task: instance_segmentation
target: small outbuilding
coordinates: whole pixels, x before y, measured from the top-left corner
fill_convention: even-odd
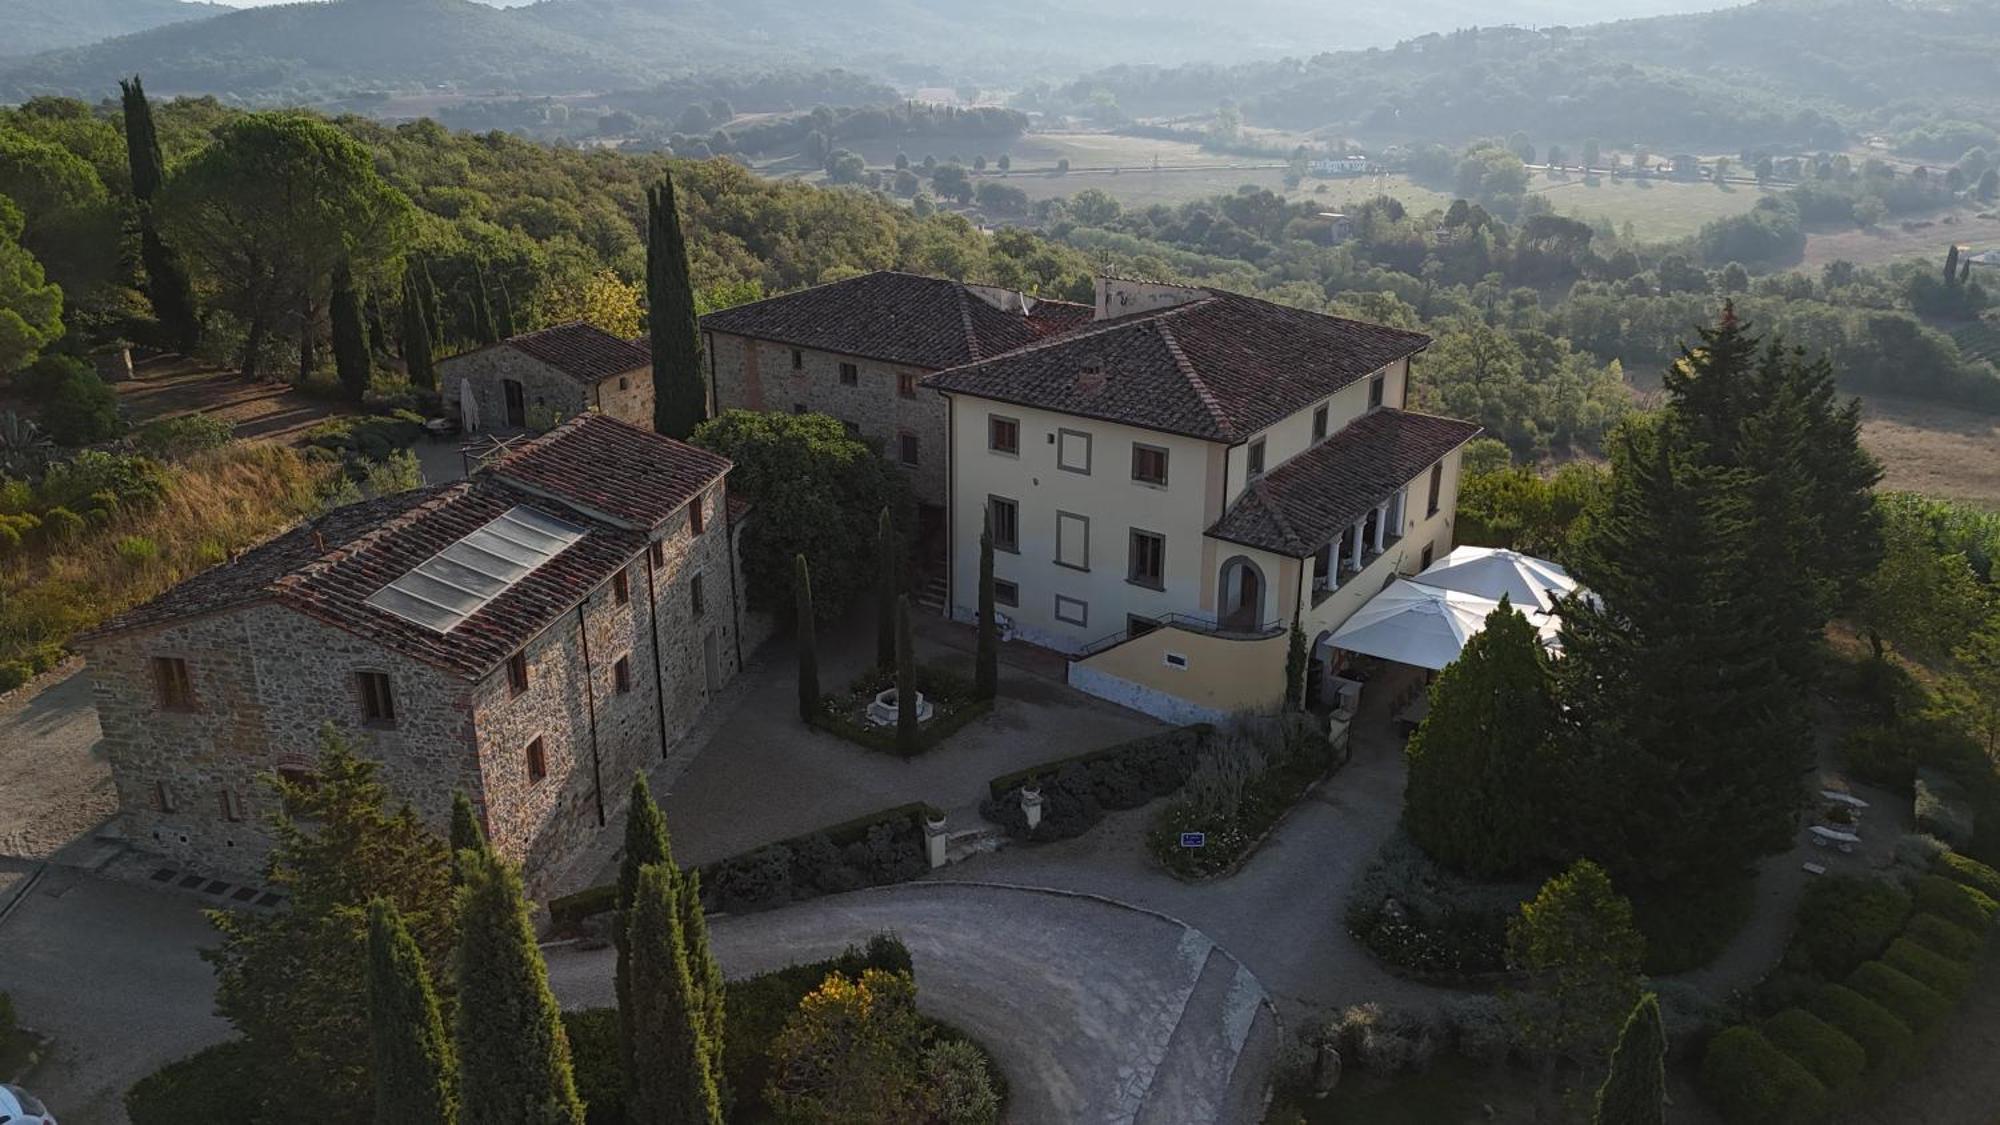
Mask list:
[[[548,430],[566,419],[595,411],[650,430],[653,424],[654,401],[651,356],[644,341],[628,341],[585,322],[577,321],[517,336],[444,360],[439,366],[439,389],[445,402],[459,404],[465,430]]]

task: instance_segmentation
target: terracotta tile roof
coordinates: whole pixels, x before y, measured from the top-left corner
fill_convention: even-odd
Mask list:
[[[1304,311],[1226,292],[1210,291],[1208,296],[1176,306],[1113,319],[990,359],[930,375],[923,382],[938,389],[1223,442],[1236,442],[1430,343],[1424,334]]]
[[[700,322],[704,329],[934,370],[983,360],[1090,323],[1095,310],[1089,305],[1032,298],[1029,313],[1002,311],[961,282],[883,270],[708,314]]]
[[[650,528],[729,470],[726,459],[600,415],[584,415],[533,441],[467,480],[424,488],[341,508],[280,535],[233,561],[197,576],[104,625],[97,633],[118,632],[261,601],[272,601],[468,679],[482,677],[645,549]],[[366,603],[370,595],[517,505],[531,508],[583,528],[583,537],[547,560],[443,635]]]
[[[497,345],[516,349],[585,384],[595,384],[613,376],[650,366],[650,348],[617,337],[585,322],[577,321],[509,338]]]
[[[731,469],[731,463],[722,456],[601,414],[585,413],[519,447],[492,463],[487,470],[528,489],[552,494],[595,513],[648,528],[662,522]]]
[[[1376,504],[1408,483],[1429,466],[1482,431],[1475,423],[1385,408],[1359,418],[1321,444],[1288,460],[1254,482],[1207,535],[1298,558],[1313,554]]]

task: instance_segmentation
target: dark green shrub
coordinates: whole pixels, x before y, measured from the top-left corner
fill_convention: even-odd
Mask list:
[[[1975,890],[1996,901],[2000,901],[2000,872],[1985,864],[1955,852],[1947,852],[1940,856],[1937,862],[1938,873]]]
[[[1853,1038],[1806,1010],[1794,1007],[1781,1011],[1764,1023],[1760,1029],[1765,1038],[1801,1065],[1830,1091],[1842,1088],[1859,1079],[1866,1069],[1867,1053]]]
[[[1106,810],[1133,809],[1179,790],[1193,770],[1198,750],[1213,731],[1207,724],[1197,724],[1025,768],[990,779],[988,798],[979,806],[982,817],[1005,828],[1011,836],[1030,837],[1019,803],[1019,789],[1026,783],[1039,783],[1044,799],[1042,818],[1031,838],[1038,841],[1062,840],[1084,833],[1101,820]]]
[[[731,1120],[762,1121],[770,1119],[761,1101],[769,1073],[768,1052],[771,1045],[804,996],[818,988],[830,974],[837,973],[856,980],[869,968],[898,973],[911,971],[912,963],[908,950],[891,935],[875,935],[864,948],[851,947],[831,960],[791,966],[755,977],[729,982],[726,991],[723,1079],[733,1093],[735,1108]]]
[[[18,1029],[18,1021],[10,993],[0,991],[0,1049],[4,1049],[5,1045],[12,1040]]]
[[[552,900],[548,903],[552,924],[559,930],[571,929],[587,918],[616,909],[618,886],[614,883],[587,888],[582,891]]]
[[[143,455],[160,460],[179,460],[200,452],[222,446],[231,440],[233,430],[230,423],[216,416],[196,413],[172,418],[156,419],[137,428],[133,435],[134,446]]]
[[[1913,1031],[1920,1034],[1932,1028],[1949,1013],[1950,1005],[1947,999],[1906,974],[1880,961],[1871,961],[1859,966],[1845,981],[1849,987],[1882,1005]]]
[[[1754,1029],[1740,1025],[1723,1030],[1710,1042],[1700,1069],[1698,1081],[1701,1092],[1731,1125],[1799,1125],[1816,1120],[1827,1106],[1827,1091],[1813,1075]]]
[[[1961,998],[1970,987],[1972,972],[1970,967],[1904,937],[1892,942],[1882,958],[1885,963],[1929,988],[1951,1002]]]
[[[1867,1054],[1869,1070],[1874,1074],[1887,1074],[1899,1068],[1915,1053],[1914,1033],[1888,1009],[1856,991],[1843,985],[1828,984],[1820,987],[1808,1000],[1806,1007],[1816,1015],[1857,1042]]]
[[[592,1008],[563,1012],[562,1019],[570,1050],[577,1093],[586,1105],[586,1125],[623,1125],[624,1119],[624,1078],[620,1048],[618,1011],[614,1008]]]
[[[124,1106],[132,1125],[211,1125],[216,1122],[256,1122],[264,1119],[264,1081],[256,1071],[248,1045],[238,1039],[207,1048],[165,1066],[134,1084],[124,1095]]]
[[[1958,962],[1966,962],[1976,957],[1985,944],[1983,935],[1931,913],[1919,912],[1913,916],[1905,930],[1905,936],[1921,945]]]
[[[1782,961],[1786,969],[1815,974],[1824,979],[1839,979],[1858,965],[1877,956],[1902,929],[1911,911],[1911,897],[1895,884],[1884,880],[1849,876],[1828,876],[1808,884],[1797,908],[1795,929]]]
[[[719,909],[728,912],[741,912],[779,906],[792,901],[792,850],[780,844],[772,844],[721,862],[714,866],[712,880],[707,881]]]
[[[1938,915],[1958,925],[1980,933],[1985,933],[1997,909],[1995,900],[1977,890],[1942,876],[1930,875],[1917,880],[1915,901],[1918,908]]]
[[[169,483],[167,474],[159,463],[147,457],[107,453],[99,450],[84,450],[69,460],[52,465],[34,494],[34,505],[44,512],[60,506],[74,512],[104,505],[103,497],[108,495],[117,508],[148,508],[165,496]]]
[[[48,510],[42,515],[41,533],[46,543],[59,546],[73,543],[81,537],[86,527],[85,519],[67,508],[58,506]]]
[[[123,432],[124,424],[119,414],[117,394],[87,363],[67,357],[51,355],[37,363],[63,365],[63,372],[54,378],[40,404],[39,420],[51,438],[59,444],[69,446],[87,445],[117,437]]]
[[[1907,794],[1914,782],[1917,763],[1901,730],[1894,725],[1874,724],[1852,727],[1841,740],[1839,751],[1846,772],[1864,782]]]
[[[1645,973],[1667,976],[1712,962],[1749,920],[1754,908],[1754,879],[1747,873],[1738,877],[1676,882],[1664,885],[1635,887],[1631,899],[1635,923],[1646,940]]]

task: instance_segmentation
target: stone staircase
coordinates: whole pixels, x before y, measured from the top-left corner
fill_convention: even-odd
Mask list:
[[[933,573],[923,584],[917,594],[916,603],[919,608],[941,616],[947,613],[949,590],[945,576],[941,573]]]

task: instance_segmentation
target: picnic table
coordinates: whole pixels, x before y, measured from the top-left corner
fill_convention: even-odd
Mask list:
[[[1870,808],[1870,803],[1843,791],[1828,789],[1824,789],[1820,791],[1822,797],[1830,802],[1842,805],[1858,811]]]
[[[1812,826],[1811,831],[1815,845],[1822,847],[1834,847],[1844,853],[1852,853],[1861,840],[1857,834],[1821,826]]]

